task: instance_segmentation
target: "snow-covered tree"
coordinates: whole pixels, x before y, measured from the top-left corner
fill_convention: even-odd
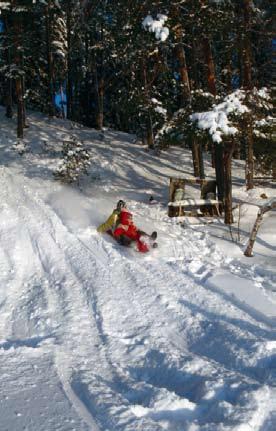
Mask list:
[[[70,140],[63,141],[62,154],[63,157],[57,169],[54,174],[55,178],[63,182],[68,183],[72,183],[78,181],[82,175],[87,174],[87,170],[91,163],[91,157],[87,149],[84,147],[83,142],[79,141],[74,138]]]

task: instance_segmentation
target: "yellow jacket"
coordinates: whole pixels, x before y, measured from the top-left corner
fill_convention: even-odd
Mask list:
[[[120,211],[116,209],[115,209],[105,222],[100,225],[97,229],[98,232],[100,233],[104,233],[109,230],[113,231],[116,227],[118,222]]]

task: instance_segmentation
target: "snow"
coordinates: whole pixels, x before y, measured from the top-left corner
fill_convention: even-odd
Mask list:
[[[218,105],[214,105],[213,109],[209,111],[197,113],[190,115],[190,120],[197,123],[197,127],[200,129],[207,130],[210,134],[213,141],[218,143],[222,142],[222,135],[234,135],[238,132],[237,128],[233,126],[231,121],[228,117],[229,114],[244,114],[250,110],[242,103],[245,97],[245,93],[240,90],[236,90],[236,91],[225,97],[224,101]]]
[[[258,89],[254,88],[254,94],[266,100],[271,100],[271,96],[269,91],[268,88],[264,87],[260,88],[262,89]]]
[[[233,274],[228,274],[223,271],[221,274],[217,274],[208,278],[207,285],[214,289],[218,289],[237,303],[240,302],[242,307],[246,308],[250,311],[259,315],[259,319],[267,322],[272,325],[276,325],[276,300],[272,301],[271,297],[266,296],[265,292],[262,291],[261,286],[257,281],[253,282],[243,277],[237,276]],[[239,290],[237,293],[237,286],[239,286]]]
[[[161,107],[162,106],[157,106],[154,108],[155,112],[156,112],[164,116],[165,118],[167,114],[167,110],[166,109]]]
[[[260,120],[254,122],[254,125],[258,127],[258,126],[263,127],[272,125],[274,121],[274,118],[270,116],[267,116],[267,117]]]
[[[157,14],[157,19],[155,19],[150,15],[146,16],[142,22],[142,27],[146,30],[155,34],[155,38],[162,41],[163,43],[168,38],[169,34],[169,28],[165,26],[164,25],[168,18],[166,15],[162,14]]]
[[[187,149],[174,147],[158,156],[148,151],[131,136],[106,129],[103,136],[97,131],[77,127],[64,120],[49,120],[39,114],[30,115],[30,127],[20,148],[16,145],[15,120],[8,120],[0,107],[0,312],[0,429],[11,431],[246,431],[273,431],[276,425],[276,252],[275,209],[265,214],[254,249],[254,258],[245,258],[243,251],[265,193],[269,201],[275,199],[275,187],[259,187],[247,193],[243,183],[244,165],[240,160],[233,163],[234,195],[235,204],[241,204],[238,231],[238,206],[234,214],[237,221],[232,227],[232,236],[220,218],[168,218],[167,213],[169,176],[192,177],[192,157]],[[146,255],[119,246],[110,238],[97,233],[96,228],[109,214],[119,199],[126,200],[138,226],[147,231],[157,230],[159,247]],[[92,163],[88,175],[80,181],[79,187],[63,185],[52,178],[61,157],[62,141],[72,135],[90,149]],[[208,176],[214,177],[209,158],[206,165]],[[191,186],[188,193],[197,200],[196,187]]]
[[[189,118],[191,122],[195,122],[198,128],[203,130],[207,130],[211,137],[213,142],[220,143],[225,135],[234,135],[239,131],[233,124],[233,116],[238,117],[250,111],[250,109],[243,103],[246,97],[246,92],[243,90],[237,90],[223,98],[223,102],[213,106],[212,110],[191,114]],[[260,108],[264,108],[267,110],[272,109],[271,97],[267,88],[265,87],[260,89],[254,88],[251,95],[249,95],[249,99],[254,106]],[[270,126],[271,124],[272,117],[269,116],[253,123],[258,127],[266,126]],[[266,138],[266,135],[257,130],[254,130],[255,135]]]
[[[195,206],[206,205],[215,205],[219,203],[217,200],[213,199],[198,199],[190,198],[188,199],[181,200],[174,202],[169,202],[168,205],[171,206],[179,207],[180,206],[190,206],[197,205]]]
[[[276,205],[276,196],[272,198],[267,201],[266,201],[261,205],[264,207],[275,207]]]

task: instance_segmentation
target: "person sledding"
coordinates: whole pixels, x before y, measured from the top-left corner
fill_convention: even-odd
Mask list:
[[[108,233],[108,234],[113,236],[113,233],[119,223],[119,219],[120,213],[122,208],[126,206],[126,204],[123,200],[119,200],[117,203],[116,207],[112,212],[106,221],[100,225],[97,229],[98,233]]]
[[[126,208],[126,204],[123,200],[119,200],[116,207],[106,221],[100,225],[97,229],[98,232],[103,233],[107,233],[112,236],[123,246],[129,246],[133,243],[136,243],[137,250],[141,252],[148,252],[150,248],[150,244],[154,248],[157,247],[157,243],[153,241],[155,241],[158,233],[154,232],[150,235],[140,230],[135,226],[133,222],[132,215]],[[147,240],[150,239],[150,243]]]
[[[144,253],[150,251],[150,245],[147,241],[147,237],[154,241],[157,237],[157,233],[155,231],[150,235],[141,230],[136,227],[133,221],[133,217],[126,207],[125,205],[121,210],[119,217],[119,223],[115,230],[114,229],[113,235],[116,240],[123,245],[129,245],[133,242],[135,242],[137,247],[137,251]],[[154,248],[157,244],[155,242],[153,246]]]

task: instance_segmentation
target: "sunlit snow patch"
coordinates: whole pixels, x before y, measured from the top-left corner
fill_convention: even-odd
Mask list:
[[[165,393],[162,393],[158,400],[153,403],[152,407],[145,407],[138,405],[132,406],[131,409],[135,416],[140,417],[148,417],[154,420],[159,421],[182,421],[189,418],[193,415],[197,405],[187,399],[182,399],[173,393],[169,393],[166,391],[162,391]]]

